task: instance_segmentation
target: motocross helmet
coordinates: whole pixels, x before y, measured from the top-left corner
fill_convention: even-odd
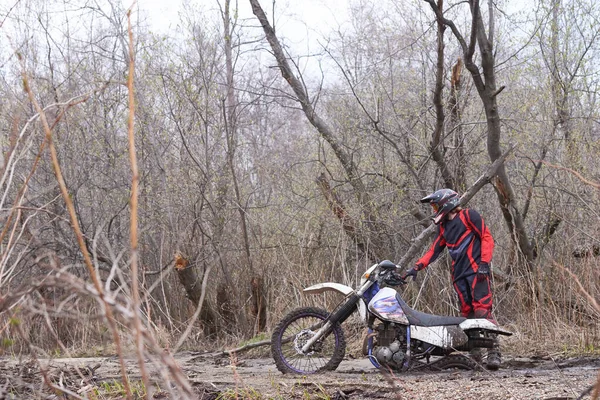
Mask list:
[[[459,206],[460,198],[457,192],[450,189],[441,189],[425,197],[420,200],[421,203],[429,203],[432,207],[435,213],[433,219],[434,224],[438,225],[446,216],[446,215]]]

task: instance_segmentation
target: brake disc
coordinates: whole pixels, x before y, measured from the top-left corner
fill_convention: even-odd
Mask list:
[[[309,352],[304,352],[302,349],[303,347],[316,333],[309,329],[305,329],[296,334],[294,341],[294,348],[298,354],[305,355],[310,355],[314,354],[314,350]]]

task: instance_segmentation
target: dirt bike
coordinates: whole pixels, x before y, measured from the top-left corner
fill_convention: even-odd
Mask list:
[[[315,294],[331,291],[342,293],[346,298],[331,312],[313,307],[298,308],[288,313],[274,329],[271,340],[271,352],[278,370],[284,373],[309,374],[336,369],[345,356],[346,342],[342,325],[350,315],[357,311],[368,332],[363,345],[363,352],[375,367],[386,370],[401,371],[416,370],[422,368],[441,370],[450,368],[473,369],[477,367],[477,362],[462,353],[478,348],[492,348],[497,335],[513,335],[491,321],[482,318],[468,319],[461,317],[432,315],[414,310],[408,306],[397,291],[389,286],[398,286],[407,283],[397,273],[400,267],[386,260],[370,267],[362,276],[358,288],[354,289],[342,284],[329,282],[317,284],[304,289],[305,293]]]

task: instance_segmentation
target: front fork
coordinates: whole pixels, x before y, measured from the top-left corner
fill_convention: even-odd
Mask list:
[[[358,293],[351,293],[340,307],[330,315],[326,322],[304,345],[301,350],[304,354],[308,353],[313,345],[318,341],[330,333],[333,326],[337,323],[341,324],[357,309],[356,306],[361,299],[361,295]]]

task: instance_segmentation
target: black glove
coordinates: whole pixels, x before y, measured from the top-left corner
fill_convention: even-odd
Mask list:
[[[479,265],[477,273],[479,275],[490,275],[490,268],[489,264],[485,262],[481,262]]]
[[[409,277],[413,277],[413,280],[416,280],[417,275],[419,270],[415,267],[413,267],[405,272],[401,277],[404,281],[405,280]]]

